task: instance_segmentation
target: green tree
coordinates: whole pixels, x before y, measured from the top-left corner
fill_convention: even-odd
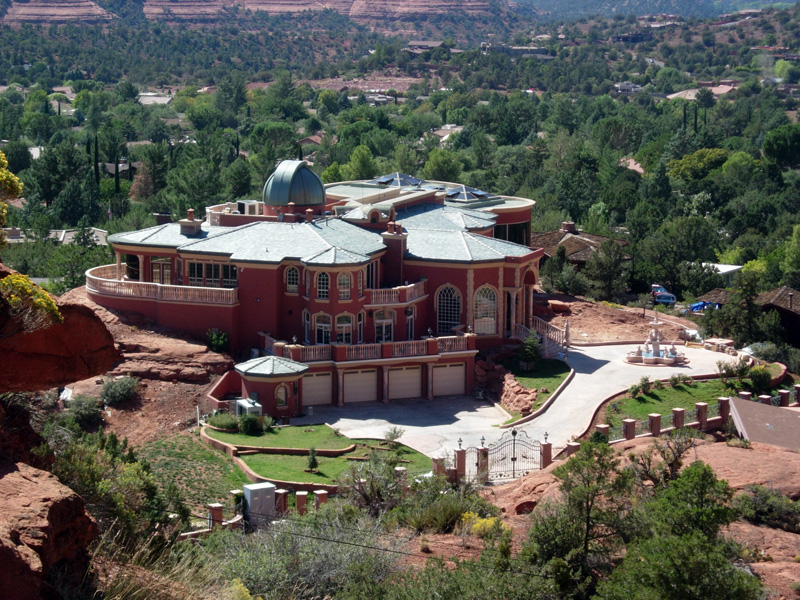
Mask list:
[[[781,265],[783,273],[783,284],[796,289],[800,289],[800,225],[795,225],[793,229],[792,235],[787,245],[784,259]]]
[[[784,169],[795,168],[800,167],[800,124],[791,124],[778,127],[770,131],[765,135],[762,150],[765,157],[774,162]]]
[[[222,175],[228,194],[233,198],[243,198],[250,194],[252,186],[251,172],[247,161],[244,157],[240,157],[224,170]]]
[[[341,166],[341,174],[345,180],[364,180],[369,179],[375,176],[377,172],[377,168],[370,150],[367,146],[361,145],[355,148],[348,163]]]
[[[452,182],[458,181],[461,173],[461,165],[457,155],[449,150],[436,148],[431,151],[428,159],[423,168],[423,177],[430,180]]]
[[[628,270],[625,262],[627,257],[622,246],[614,240],[606,240],[589,259],[586,264],[585,273],[597,295],[598,299],[609,300],[616,298],[626,290],[628,278]]]

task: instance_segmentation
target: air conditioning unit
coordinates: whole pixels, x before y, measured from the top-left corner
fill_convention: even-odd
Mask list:
[[[276,487],[273,483],[264,482],[260,483],[243,485],[244,498],[246,502],[245,513],[245,519],[249,522],[251,526],[256,527],[260,524],[268,523],[270,519],[274,517],[276,513],[275,508],[275,495]]]

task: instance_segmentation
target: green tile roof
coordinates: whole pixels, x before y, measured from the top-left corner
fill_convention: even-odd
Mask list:
[[[268,356],[251,359],[235,366],[236,371],[245,376],[251,376],[263,378],[284,377],[288,375],[299,375],[308,370],[309,366],[285,358],[273,356]]]

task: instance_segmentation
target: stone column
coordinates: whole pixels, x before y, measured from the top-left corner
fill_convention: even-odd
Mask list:
[[[725,397],[721,397],[717,399],[718,403],[718,411],[724,425],[727,422],[730,416],[730,398]]]
[[[758,398],[759,402],[766,405],[770,405],[771,403],[771,396],[769,395],[763,394],[758,396]]]
[[[442,476],[446,475],[446,469],[443,463],[443,459],[439,458],[432,458],[432,469],[434,476]]]
[[[275,491],[275,512],[278,517],[286,513],[288,509],[288,490],[283,489],[279,489]]]
[[[610,426],[607,424],[601,424],[596,426],[596,431],[604,435],[608,438],[610,434]]]
[[[123,279],[123,274],[121,268],[121,254],[120,252],[116,252],[116,279],[121,280]]]
[[[314,504],[315,510],[319,510],[321,505],[327,503],[328,497],[328,491],[324,490],[317,490],[313,492],[314,496]]]
[[[577,452],[580,448],[581,444],[578,442],[568,442],[565,449],[565,454],[567,457],[571,456]]]
[[[739,398],[743,399],[744,400],[751,401],[752,399],[752,393],[743,391],[742,391],[740,392],[739,393]]]
[[[211,503],[207,505],[208,511],[208,527],[211,529],[215,529],[221,525],[223,521],[223,505],[219,503]]]
[[[433,392],[433,382],[434,364],[431,362],[427,362],[427,398],[430,402],[434,399]]]
[[[675,429],[680,429],[684,427],[685,423],[685,409],[681,408],[672,408],[672,424]]]
[[[791,390],[780,390],[778,393],[780,397],[780,407],[788,407],[790,403],[791,397]]]
[[[308,492],[304,491],[297,491],[296,494],[296,506],[298,514],[302,516],[306,514],[308,506],[307,504],[308,496]]]
[[[146,274],[144,265],[145,261],[145,255],[137,255],[139,263],[139,282],[150,282],[149,274]]]
[[[635,438],[636,423],[636,419],[623,419],[623,437],[627,440],[631,440]]]
[[[531,328],[532,324],[533,303],[534,295],[534,289],[532,285],[527,285],[527,292],[528,306],[526,312],[526,316],[525,323],[526,327]]]
[[[381,369],[383,377],[383,403],[388,405],[389,399],[389,366],[382,366]]]
[[[516,306],[518,298],[518,292],[514,291],[515,292],[510,292],[511,299],[510,306],[511,313],[510,318],[511,331],[513,335],[515,325],[517,321],[517,311]]]
[[[455,464],[457,473],[457,477],[459,482],[465,478],[466,474],[466,451],[467,450],[460,448],[455,451]]]
[[[540,445],[541,458],[540,461],[540,468],[543,469],[549,466],[552,462],[552,444],[548,442],[545,442]]]
[[[708,404],[703,402],[695,403],[697,414],[697,420],[699,424],[699,430],[705,430],[707,423],[708,408]]]
[[[653,437],[659,437],[661,433],[661,415],[656,413],[652,413],[648,415],[649,421],[649,431]]]
[[[337,369],[338,384],[337,391],[337,404],[340,408],[344,406],[344,399],[343,395],[344,391],[344,369]]]
[[[488,482],[489,468],[488,448],[483,447],[478,449],[478,462],[477,466],[478,474],[478,479],[480,483],[485,484]]]

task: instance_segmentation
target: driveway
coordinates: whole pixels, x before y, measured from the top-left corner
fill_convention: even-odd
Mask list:
[[[386,405],[374,402],[349,404],[344,407],[328,406],[314,406],[314,416],[291,420],[294,424],[327,423],[349,437],[382,438],[389,427],[397,426],[406,430],[400,441],[432,457],[451,456],[461,438],[463,447],[480,446],[482,436],[486,445],[497,440],[505,432],[498,427],[507,417],[494,406],[467,396],[453,396],[428,401],[423,399],[395,400]],[[689,360],[689,364],[676,367],[655,367],[630,365],[622,359],[628,352],[635,350],[637,345],[571,347],[567,361],[575,371],[575,377],[545,413],[536,419],[520,426],[533,439],[543,440],[545,431],[554,447],[563,447],[574,436],[581,434],[589,425],[595,411],[605,398],[629,387],[646,375],[653,380],[668,378],[674,373],[693,375],[717,373],[716,362],[731,357],[701,349],[681,348]]]

